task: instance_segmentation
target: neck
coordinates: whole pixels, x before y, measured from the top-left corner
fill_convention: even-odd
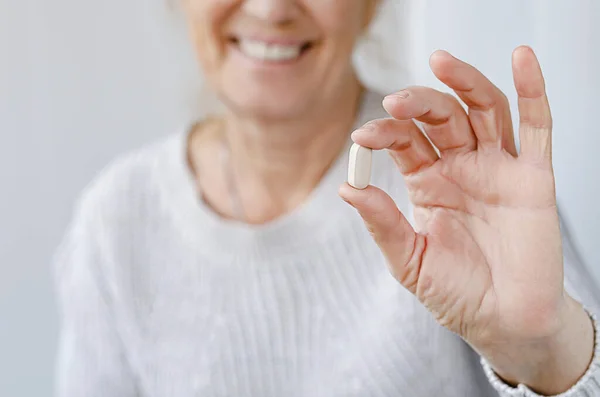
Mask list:
[[[230,166],[237,192],[246,217],[245,221],[252,223],[264,223],[292,210],[301,204],[316,186],[345,146],[358,109],[362,88],[357,79],[353,76],[352,81],[344,85],[345,89],[333,100],[316,108],[312,114],[304,115],[301,119],[272,122],[260,121],[229,116],[225,121],[226,138],[230,147]]]

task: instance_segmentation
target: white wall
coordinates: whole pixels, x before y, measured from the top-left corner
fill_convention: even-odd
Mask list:
[[[592,0],[570,1],[521,0],[479,1],[475,0],[427,1],[412,0],[411,20],[412,44],[410,49],[412,66],[416,81],[438,86],[427,66],[428,55],[435,49],[443,48],[474,64],[496,83],[510,97],[515,121],[517,116],[515,96],[510,71],[510,58],[512,50],[521,43],[531,45],[538,54],[547,82],[547,89],[553,111],[554,124],[553,147],[558,199],[567,221],[575,236],[576,243],[593,273],[600,279],[600,249],[598,234],[600,223],[600,207],[597,203],[600,195],[600,166],[596,152],[600,146],[600,135],[597,117],[600,100],[598,93],[600,86],[600,27],[597,23],[600,17],[600,2]]]
[[[166,11],[162,0],[107,0],[91,2],[72,0],[0,0],[0,184],[1,188],[0,205],[0,396],[50,396],[57,325],[49,264],[52,253],[65,228],[75,195],[111,157],[165,134],[189,116],[195,90],[195,65],[175,16]],[[546,74],[555,115],[555,160],[559,194],[588,263],[600,264],[600,251],[594,231],[600,220],[600,207],[594,202],[600,188],[595,152],[600,142],[594,121],[600,79],[593,72],[600,68],[599,28],[594,25],[600,15],[600,4],[591,0],[576,2],[455,0],[451,2],[414,0],[410,8],[397,5],[389,10],[412,16],[409,23],[390,23],[378,32],[394,32],[386,44],[396,62],[412,66],[414,80],[421,84],[434,84],[427,68],[427,57],[434,48],[446,48],[478,66],[511,94],[510,51],[520,43],[532,43],[539,52]],[[387,70],[386,74],[366,73],[373,82],[390,81],[390,89],[400,88],[404,73]],[[408,37],[411,51],[403,51],[396,35]],[[394,22],[389,11],[383,19]]]
[[[117,154],[167,133],[186,113],[185,102],[191,99],[180,95],[194,65],[181,43],[169,41],[176,17],[167,13],[158,2],[105,0],[92,2],[72,0],[0,0],[0,185],[0,359],[0,397],[51,396],[52,372],[57,332],[57,319],[51,281],[50,258],[67,224],[74,197],[103,165]]]

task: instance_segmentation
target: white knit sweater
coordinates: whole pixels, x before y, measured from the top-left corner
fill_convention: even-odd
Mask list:
[[[55,259],[63,322],[58,367],[58,395],[62,397],[215,397],[219,396],[290,397],[395,396],[418,397],[494,397],[499,390],[507,396],[535,396],[525,388],[509,389],[481,366],[479,357],[457,336],[438,326],[426,310],[388,274],[383,257],[354,210],[337,198],[337,188],[345,179],[346,157],[342,155],[306,203],[289,215],[264,226],[250,226],[220,219],[200,200],[186,163],[184,132],[122,158],[108,167],[82,195],[70,230]],[[385,153],[375,154],[373,183],[389,192],[406,214],[412,213],[401,176]],[[574,397],[600,396],[600,361],[597,355],[585,378],[566,395]],[[379,95],[368,93],[356,125],[384,116]],[[587,278],[578,278],[572,258],[567,257],[567,275],[576,282],[582,299],[593,309],[592,289],[582,287]]]

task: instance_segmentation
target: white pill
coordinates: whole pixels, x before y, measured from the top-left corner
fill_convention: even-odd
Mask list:
[[[364,189],[370,184],[372,157],[372,149],[364,147],[354,143],[350,150],[348,172],[348,183],[355,188],[360,189]]]

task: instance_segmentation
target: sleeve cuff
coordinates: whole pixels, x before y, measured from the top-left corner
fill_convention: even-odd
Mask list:
[[[588,311],[589,314],[594,324],[595,340],[594,355],[590,366],[582,378],[569,390],[559,395],[552,397],[600,397],[600,329],[599,324],[595,315]],[[487,361],[482,358],[481,361],[485,373],[490,383],[494,387],[501,397],[550,397],[548,396],[541,396],[532,391],[524,385],[520,385],[513,387],[507,384],[497,376]]]

